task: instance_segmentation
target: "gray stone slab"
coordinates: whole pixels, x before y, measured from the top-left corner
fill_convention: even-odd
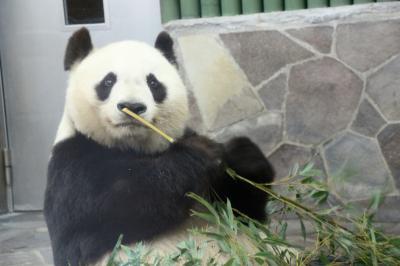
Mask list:
[[[251,116],[262,111],[263,109],[262,105],[256,97],[253,91],[249,88],[243,88],[243,92],[241,94],[233,96],[229,99],[221,106],[216,115],[214,123],[210,130],[218,130],[222,128],[230,125],[241,120],[246,119]]]
[[[328,169],[327,169],[331,187],[343,200],[359,200],[368,198],[373,195],[373,191],[381,191],[388,193],[395,191],[393,180],[385,166],[383,159],[380,154],[379,148],[375,142],[368,138],[348,133],[336,139],[326,146],[325,153],[325,157]]]
[[[287,91],[287,75],[285,74],[280,74],[275,78],[270,81],[259,89],[258,93],[260,97],[264,103],[265,107],[269,110],[276,110],[281,111],[282,109],[285,98],[285,95]]]
[[[400,196],[386,196],[374,215],[374,222],[393,223],[400,222]],[[360,212],[357,214],[362,215],[362,212],[371,204],[371,200],[362,200],[364,201],[351,202],[354,206],[355,211]],[[392,229],[391,232],[397,232],[400,236],[400,226],[396,229]]]
[[[286,113],[287,133],[290,140],[307,144],[318,144],[328,139],[334,134],[339,132],[348,126],[356,109],[361,96],[363,86],[363,82],[354,73],[339,62],[331,58],[326,57],[321,59],[315,60],[293,67],[290,72],[289,83],[289,92],[286,102]]]
[[[400,123],[396,124],[392,124],[387,126],[378,136],[378,140],[384,157],[391,171],[396,183],[398,189],[400,189]]]
[[[215,35],[200,35],[181,36],[178,40],[181,51],[185,72],[193,90],[193,94],[195,98],[203,121],[206,129],[212,131],[217,130],[244,119],[261,111],[263,106],[250,85],[245,75],[236,64],[234,60]]]
[[[204,123],[198,106],[197,101],[192,91],[188,91],[189,107],[190,116],[188,121],[187,126],[199,133],[202,133],[204,130]]]
[[[400,56],[399,56],[384,66],[374,74],[367,80],[367,92],[378,106],[386,118],[390,120],[400,120]],[[398,26],[400,30],[400,23]],[[400,46],[400,42],[398,45]],[[400,38],[400,31],[399,35]]]
[[[230,51],[236,61],[245,73],[253,86],[256,86],[269,78],[280,69],[288,64],[292,63],[312,57],[313,53],[300,46],[279,32],[274,30],[275,31],[265,31],[245,32],[221,34],[221,38],[226,46]]]
[[[394,55],[400,52],[400,20],[388,20],[384,21],[378,21],[360,22],[349,24],[338,25],[337,30],[337,42],[336,49],[339,58],[351,66],[360,71],[365,71],[378,66]]]
[[[352,129],[357,132],[366,136],[375,137],[379,131],[386,122],[384,119],[375,108],[368,100],[364,99],[359,108],[358,113],[352,125]]]
[[[280,114],[272,113],[268,113],[259,116],[255,118],[244,120],[231,126],[224,129],[215,134],[218,141],[225,142],[234,137],[242,136],[246,136],[253,140],[262,150],[266,155],[281,141],[282,137],[282,118]]]
[[[318,51],[322,53],[331,53],[332,40],[333,28],[330,26],[318,26],[316,27],[309,27],[297,29],[293,29],[286,31],[291,35],[296,38],[309,44]]]
[[[314,150],[290,144],[283,144],[269,156],[269,160],[274,167],[276,171],[276,179],[286,178],[290,174],[290,170],[297,164],[301,167],[310,162],[314,163],[316,168],[324,171],[322,161],[320,157],[316,153]]]

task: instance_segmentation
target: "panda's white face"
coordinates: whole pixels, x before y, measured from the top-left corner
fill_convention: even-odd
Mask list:
[[[168,147],[168,142],[158,135],[131,118],[121,111],[122,107],[127,107],[161,129],[174,138],[180,137],[183,133],[187,119],[188,111],[187,92],[175,68],[163,55],[160,51],[146,44],[132,41],[125,41],[111,44],[99,49],[93,50],[84,58],[71,66],[71,70],[67,93],[65,114],[63,120],[70,120],[75,129],[101,144],[111,147],[138,149],[150,153],[161,151]]]

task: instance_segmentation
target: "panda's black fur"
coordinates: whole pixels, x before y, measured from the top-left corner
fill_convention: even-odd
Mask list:
[[[123,243],[128,244],[151,239],[169,231],[184,223],[189,217],[190,211],[195,202],[185,195],[190,191],[206,197],[210,191],[217,192],[222,200],[229,198],[233,206],[249,216],[259,220],[265,220],[265,207],[267,200],[265,194],[252,187],[230,177],[223,170],[227,164],[241,175],[258,182],[272,182],[275,172],[258,147],[246,137],[236,138],[225,144],[219,144],[188,129],[183,137],[179,138],[164,151],[150,154],[133,149],[108,148],[78,132],[73,136],[58,143],[54,146],[48,169],[48,177],[44,212],[51,239],[55,265],[85,265],[97,262],[100,258],[112,250],[119,236],[123,234]]]

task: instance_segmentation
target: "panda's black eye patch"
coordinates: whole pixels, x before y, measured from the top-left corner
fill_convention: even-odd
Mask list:
[[[112,88],[117,81],[117,77],[113,72],[109,72],[100,82],[95,88],[97,93],[98,98],[102,101],[106,100],[109,96]]]
[[[166,95],[167,95],[165,86],[159,81],[158,80],[153,74],[149,74],[147,77],[147,83],[152,93],[154,99],[156,103],[162,103],[166,97]]]

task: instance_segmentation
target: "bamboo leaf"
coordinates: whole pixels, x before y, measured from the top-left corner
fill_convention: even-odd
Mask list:
[[[113,250],[108,260],[106,265],[109,266],[114,266],[115,260],[116,260],[116,256],[120,248],[122,242],[123,236],[122,234],[121,234],[118,239],[116,245],[115,245]]]

